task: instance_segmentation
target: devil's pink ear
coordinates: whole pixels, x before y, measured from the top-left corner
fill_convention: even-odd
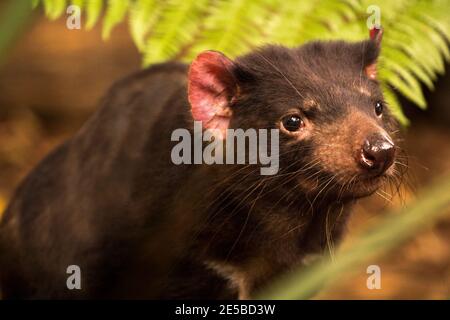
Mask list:
[[[235,96],[237,92],[237,83],[233,73],[233,62],[222,54],[215,51],[205,51],[197,56],[197,57],[192,63],[190,67],[188,79],[188,98],[191,105],[191,110],[194,120],[203,122],[203,127],[209,129],[217,129],[223,133],[222,137],[225,137],[225,131],[228,127],[232,112],[230,106],[232,100]]]
[[[374,43],[378,54],[381,44],[381,42],[383,34],[383,30],[380,26],[379,28],[375,27],[371,29],[370,30],[370,40]],[[364,70],[368,78],[372,80],[376,80],[377,76],[377,63],[376,59],[366,66]]]

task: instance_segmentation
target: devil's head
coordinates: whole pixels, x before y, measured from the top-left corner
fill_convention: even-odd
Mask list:
[[[316,193],[326,190],[328,194],[355,198],[373,193],[380,185],[383,179],[394,175],[397,149],[393,140],[397,126],[386,106],[377,76],[377,60],[380,50],[382,31],[374,31],[369,40],[353,43],[340,41],[322,42],[313,42],[297,48],[290,49],[278,46],[268,46],[232,61],[219,52],[209,51],[201,53],[192,63],[189,74],[189,99],[194,120],[203,121],[205,127],[223,131],[229,128],[280,129],[280,174],[295,173],[295,182],[303,191]]]

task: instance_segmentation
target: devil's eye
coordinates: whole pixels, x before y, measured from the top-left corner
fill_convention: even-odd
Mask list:
[[[375,113],[379,118],[382,115],[383,111],[383,103],[381,101],[377,101],[375,105]]]
[[[299,116],[295,115],[291,115],[284,117],[282,120],[283,127],[287,130],[293,132],[298,130],[304,125],[303,121]]]

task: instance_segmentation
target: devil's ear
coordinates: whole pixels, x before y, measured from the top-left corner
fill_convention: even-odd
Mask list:
[[[367,77],[372,80],[377,80],[377,60],[381,45],[381,42],[383,33],[383,29],[375,27],[370,30],[370,37],[369,46],[370,46],[368,54],[366,57],[366,62],[365,66],[364,71]]]
[[[203,127],[207,129],[217,129],[224,134],[221,136],[225,138],[225,131],[228,127],[232,112],[230,105],[238,90],[237,82],[233,74],[234,65],[233,62],[221,53],[214,51],[205,51],[198,55],[192,63],[190,67],[188,79],[188,98],[191,106],[191,110],[194,120],[203,122]]]
[[[381,42],[383,34],[383,29],[380,27],[375,27],[371,29],[370,29],[369,33],[370,37],[370,40],[375,42],[376,46],[379,47],[381,46]]]

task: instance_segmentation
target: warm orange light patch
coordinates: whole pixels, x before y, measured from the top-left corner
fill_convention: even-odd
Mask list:
[[[369,65],[365,68],[365,72],[368,78],[372,80],[376,80],[377,76],[377,70],[376,63],[372,63],[374,64]]]

